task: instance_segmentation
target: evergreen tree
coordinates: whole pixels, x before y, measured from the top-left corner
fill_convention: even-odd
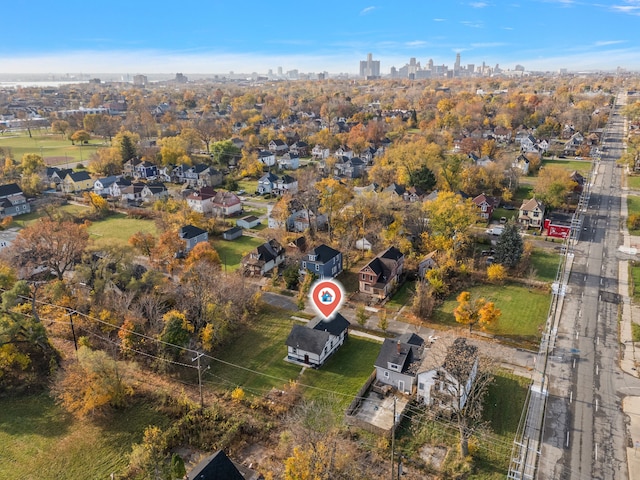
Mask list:
[[[120,146],[120,151],[123,162],[126,162],[132,158],[136,157],[136,150],[131,138],[129,135],[123,135]]]
[[[519,262],[524,250],[524,244],[515,222],[509,221],[504,227],[503,233],[500,236],[497,241],[495,249],[496,252],[494,257],[496,262],[508,268],[514,268]]]

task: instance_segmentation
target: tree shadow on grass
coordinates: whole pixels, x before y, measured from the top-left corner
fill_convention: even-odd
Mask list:
[[[72,416],[59,407],[52,398],[45,394],[31,396],[7,397],[0,399],[0,430],[11,435],[28,435],[35,434],[47,437],[63,436],[68,432],[73,422]]]

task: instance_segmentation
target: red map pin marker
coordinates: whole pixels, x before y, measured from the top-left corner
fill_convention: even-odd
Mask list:
[[[337,312],[343,301],[345,296],[341,284],[334,280],[322,280],[314,284],[310,291],[310,299],[317,312],[326,319],[329,319],[333,314]]]

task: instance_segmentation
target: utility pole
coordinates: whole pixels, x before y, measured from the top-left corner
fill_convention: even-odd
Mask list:
[[[394,396],[393,413],[392,429],[391,448],[391,480],[394,480],[395,474],[394,464],[395,446],[395,438],[396,416],[396,409],[397,397]]]
[[[201,371],[202,373],[200,358],[205,354],[196,352],[196,357],[191,360],[193,361],[197,361],[198,380],[199,386],[200,404],[200,408],[203,409],[204,403],[203,399],[202,380],[202,376]]]
[[[76,336],[73,321],[73,316],[76,312],[77,313],[74,309],[67,314],[69,317],[70,321],[70,325],[73,338],[74,345],[76,353],[77,353],[78,348]]]

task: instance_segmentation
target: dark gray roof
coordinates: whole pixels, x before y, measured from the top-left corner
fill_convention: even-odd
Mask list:
[[[203,234],[207,232],[206,231],[198,227],[191,225],[188,225],[181,227],[179,235],[181,239],[191,239]]]
[[[324,244],[321,244],[313,249],[312,251],[307,254],[307,262],[309,255],[316,255],[318,263],[325,264],[335,257],[340,254],[340,252]]]
[[[328,319],[325,319],[318,317],[307,324],[307,327],[314,330],[322,331],[326,331],[335,336],[340,336],[343,332],[347,330],[351,323],[338,312]]]
[[[308,352],[316,354],[321,354],[330,337],[329,333],[325,331],[315,330],[303,325],[294,325],[285,343],[287,346],[299,349]]]
[[[9,196],[14,195],[18,195],[23,193],[19,186],[15,183],[9,183],[11,184],[1,185],[0,188],[0,198],[8,197]]]
[[[187,476],[188,480],[244,480],[244,477],[229,458],[225,455],[224,451],[220,450],[214,454],[199,463]]]
[[[248,223],[251,223],[256,221],[260,219],[259,218],[255,216],[251,215],[249,216],[247,216],[240,219],[241,220]]]
[[[401,366],[401,373],[408,373],[417,368],[421,355],[422,347],[420,346],[404,343],[397,339],[385,339],[374,365],[382,368],[387,369],[389,363]]]
[[[418,335],[414,333],[405,333],[395,338],[402,343],[413,345],[420,347],[420,346],[424,345],[424,339]]]
[[[81,170],[81,171],[68,173],[70,174],[67,175],[75,182],[81,181],[90,180],[90,176],[87,171]]]
[[[235,226],[223,232],[223,235],[232,235],[243,231],[243,229],[241,227]]]

